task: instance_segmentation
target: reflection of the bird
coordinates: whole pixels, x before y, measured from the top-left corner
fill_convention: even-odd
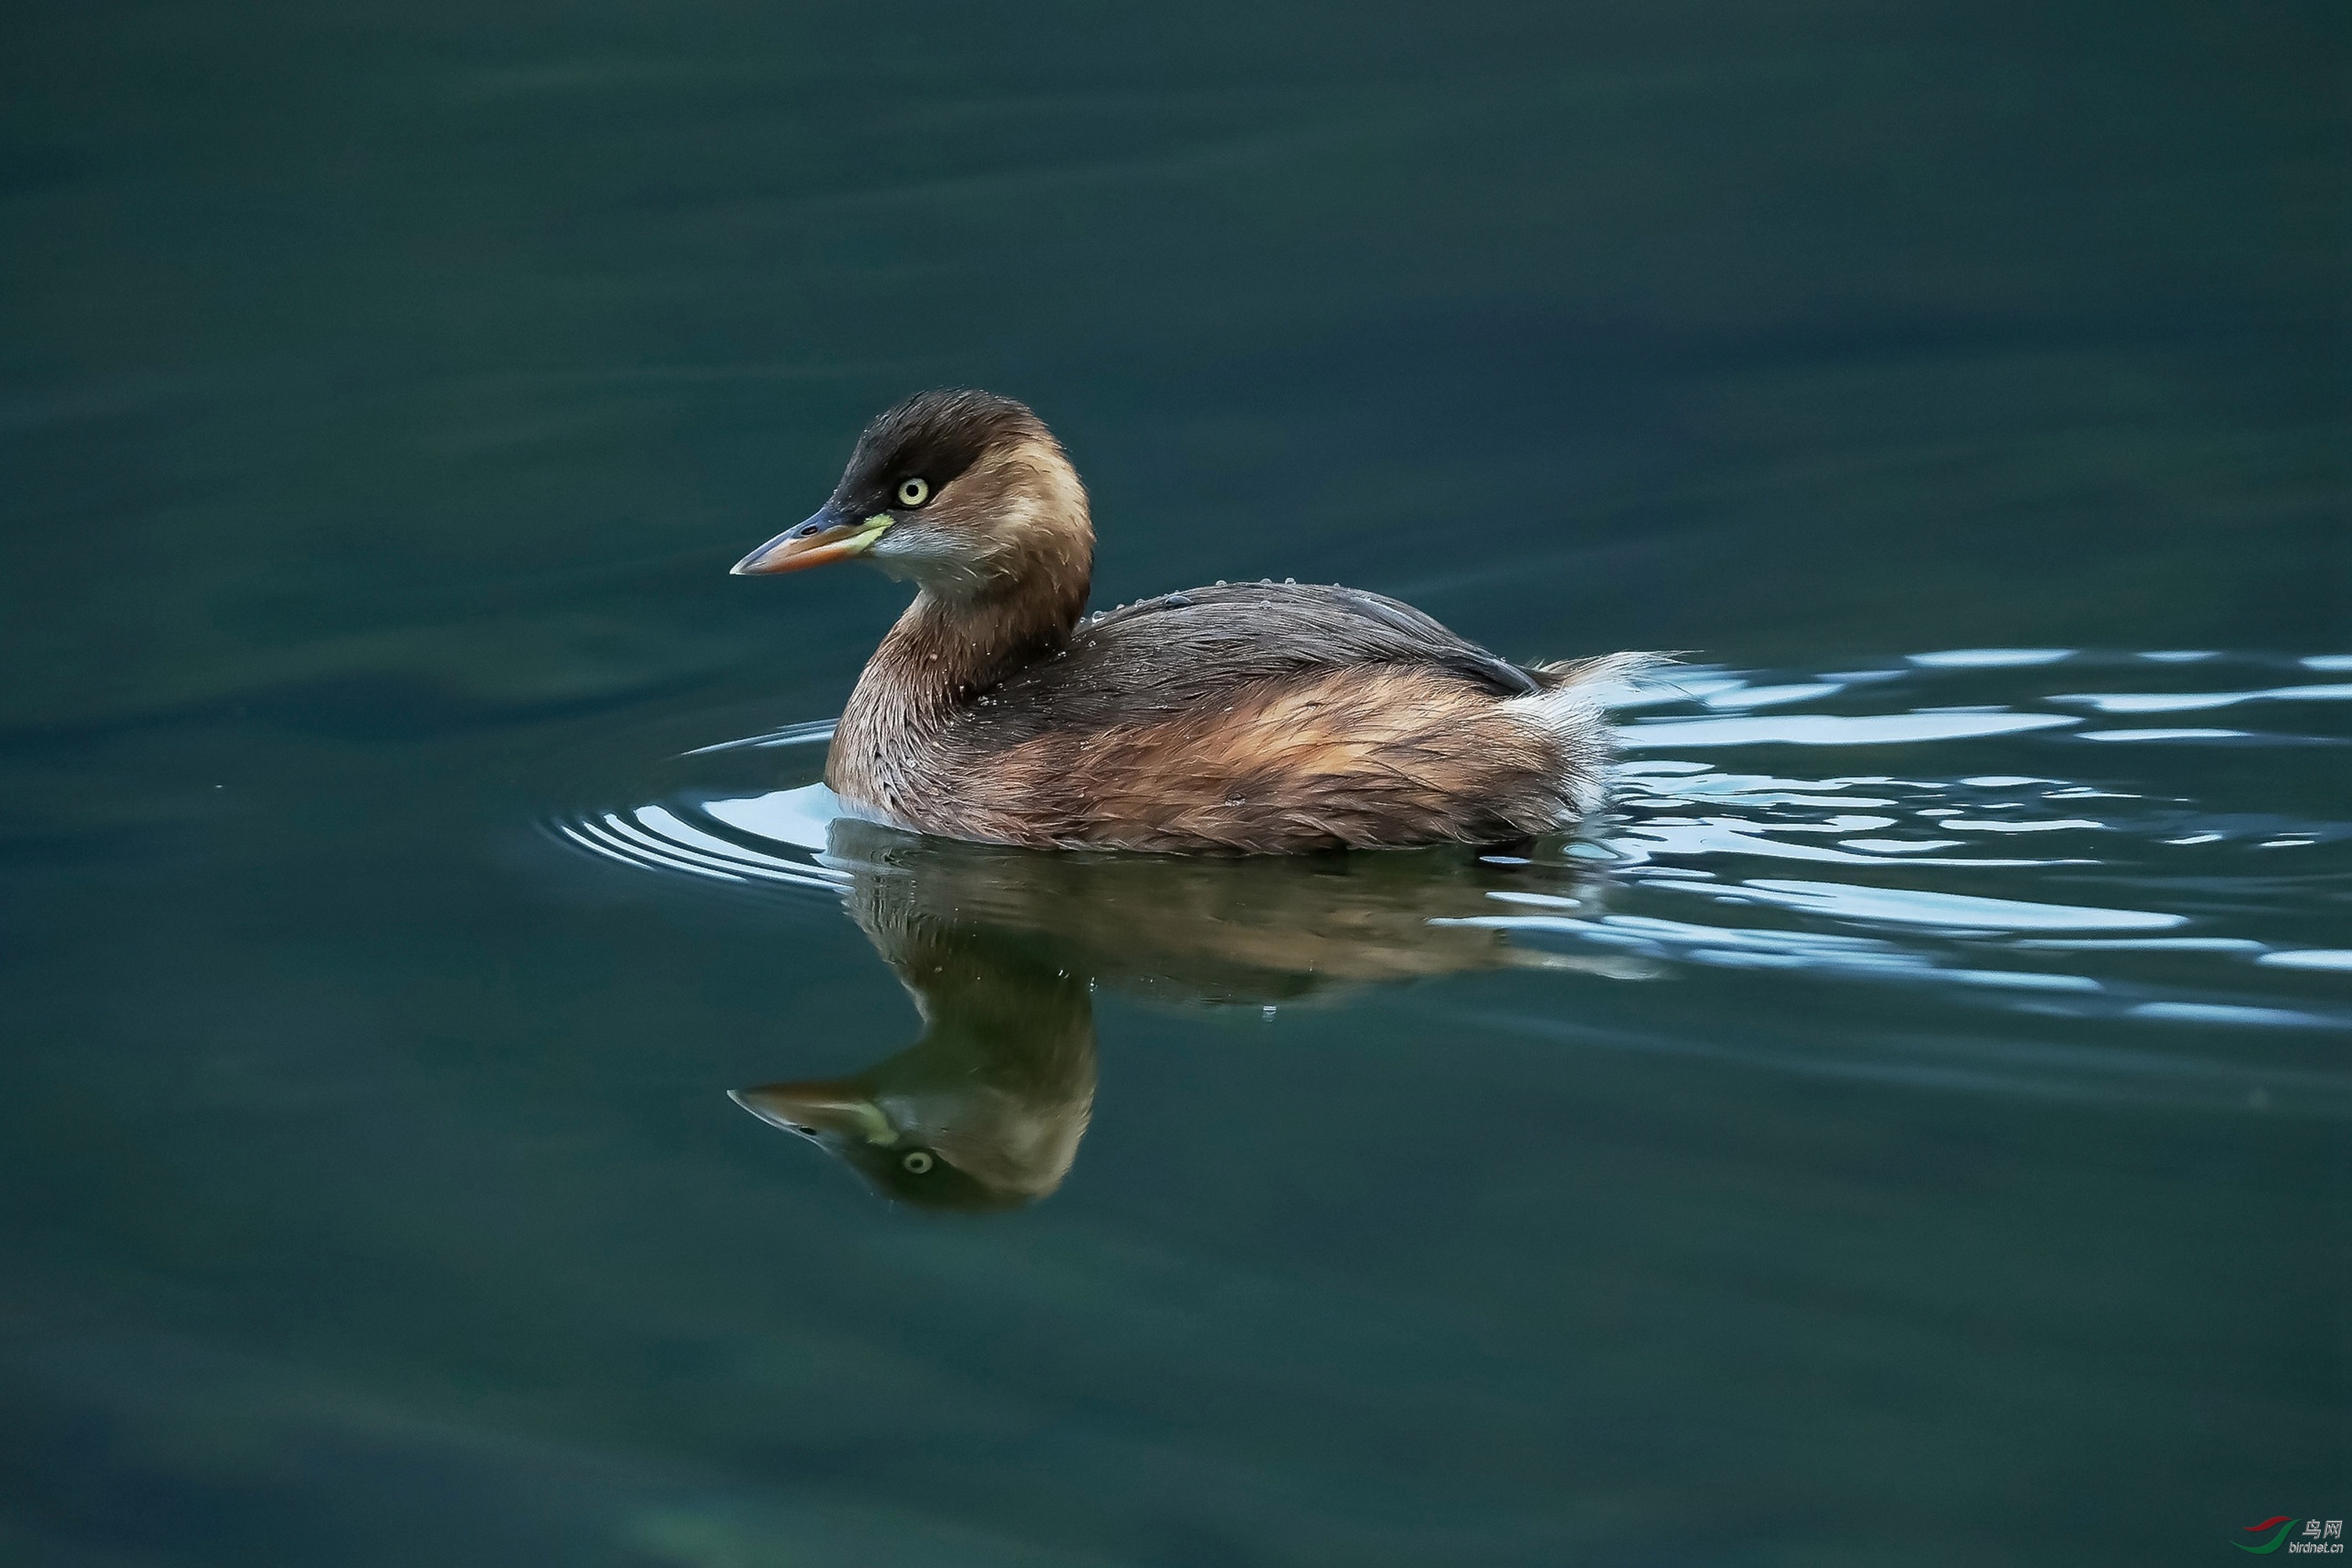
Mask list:
[[[1032,852],[919,838],[850,819],[833,824],[828,862],[847,872],[849,912],[914,995],[925,1029],[915,1044],[860,1072],[839,1079],[780,1082],[736,1092],[737,1101],[772,1124],[815,1139],[889,1195],[929,1205],[973,1209],[1014,1207],[1055,1191],[1067,1172],[1091,1114],[1097,1075],[1091,991],[1097,983],[1172,1000],[1278,1004],[1351,986],[1504,967],[1607,967],[1510,945],[1498,929],[1449,921],[1497,911],[1489,892],[1578,896],[1571,867],[1448,850],[1219,860]]]

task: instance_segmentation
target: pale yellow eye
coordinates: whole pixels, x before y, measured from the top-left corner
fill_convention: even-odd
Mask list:
[[[933,1159],[929,1153],[918,1150],[905,1155],[902,1162],[904,1168],[911,1173],[923,1174],[932,1168]]]
[[[929,499],[930,492],[927,481],[920,478],[910,478],[901,482],[897,493],[898,501],[906,507],[919,507]]]

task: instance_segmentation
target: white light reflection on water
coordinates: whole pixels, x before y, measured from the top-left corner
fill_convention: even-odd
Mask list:
[[[683,754],[689,756],[709,755],[733,751],[819,744],[828,742],[836,727],[832,720],[788,726],[755,736],[721,742],[694,749]]]
[[[2242,1005],[2175,1002],[2147,1002],[2131,1007],[2128,1016],[2169,1022],[2306,1028],[2341,1026],[2338,1021],[2296,1010]]]
[[[2081,940],[2063,939],[2023,939],[2014,944],[2018,949],[2104,952],[2132,952],[2258,953],[2263,952],[2263,944],[2252,939],[2210,937],[2190,938],[2102,939]]]
[[[1815,699],[1834,694],[1843,689],[1842,684],[1832,682],[1802,682],[1789,684],[1741,688],[1718,692],[1704,699],[1704,705],[1710,709],[1753,709]]]
[[[1886,745],[2012,734],[2078,724],[2081,720],[2064,715],[1978,712],[1904,713],[1858,716],[1778,715],[1769,717],[1643,721],[1620,731],[1621,744],[1627,749],[1646,750],[1665,747],[1711,747],[1771,743],[1824,746]]]
[[[2048,903],[1930,891],[1807,881],[1758,880],[1739,884],[1743,895],[1795,909],[1864,922],[1977,931],[2080,931],[2165,929],[2185,924],[2188,917],[2173,914]]]
[[[2047,700],[2091,706],[2102,712],[2121,714],[2200,710],[2229,707],[2257,700],[2352,700],[2352,683],[2277,687],[2261,689],[2192,693],[2121,693],[2055,695]]]
[[[748,834],[815,851],[825,849],[831,822],[845,814],[839,800],[821,783],[747,799],[717,800],[708,803],[704,809],[712,816]]]
[[[748,799],[721,799],[672,808],[657,804],[587,815],[549,825],[563,839],[623,863],[681,872],[726,883],[837,891],[845,879],[839,871],[823,865],[815,854],[824,847],[829,822],[838,814],[829,790],[815,784]],[[750,843],[721,836],[714,827],[739,826]],[[698,814],[711,820],[709,828],[687,819]]]
[[[1654,817],[1612,843],[1631,861],[1647,861],[1664,856],[1744,854],[1776,859],[1852,865],[1883,864],[1887,850],[1858,853],[1821,845],[1787,842],[1777,834],[1852,831],[1862,823],[1884,823],[1884,818],[1839,819],[1833,824],[1752,823],[1731,817],[1713,817],[1698,821],[1672,817]],[[1910,852],[1906,864],[1981,867],[2025,867],[2063,863],[2039,859],[1941,859]],[[1950,841],[1925,841],[1915,846],[1917,850],[1932,849]],[[1897,840],[1899,853],[1915,847]],[[1886,843],[1883,840],[1858,840],[1864,843]]]
[[[2263,954],[2258,961],[2263,964],[2280,967],[2352,973],[2352,950],[2305,949],[2273,952]]]
[[[2250,738],[2248,732],[2234,730],[2212,728],[2147,728],[2083,731],[2079,738],[2087,741],[2111,742],[2213,740],[2234,740]]]
[[[2042,648],[1978,648],[1922,653],[1906,656],[1913,664],[1930,668],[2002,668],[2040,666],[2054,663],[2071,657],[2075,650]]]

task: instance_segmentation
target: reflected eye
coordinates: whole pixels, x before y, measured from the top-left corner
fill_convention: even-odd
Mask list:
[[[903,506],[917,507],[921,505],[929,498],[930,490],[927,481],[920,478],[910,478],[904,480],[898,489],[897,495],[898,500]]]
[[[906,1171],[919,1175],[926,1173],[933,1167],[933,1157],[927,1152],[917,1150],[905,1154],[901,1163]],[[921,481],[911,481],[918,484]]]

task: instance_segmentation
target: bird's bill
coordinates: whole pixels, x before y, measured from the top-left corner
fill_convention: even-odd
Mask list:
[[[873,1101],[836,1082],[811,1081],[779,1083],[729,1092],[731,1100],[761,1120],[783,1130],[806,1134],[829,1134],[843,1139],[886,1144],[896,1141],[897,1131]]]
[[[861,555],[890,525],[892,519],[887,514],[861,519],[845,519],[830,507],[767,542],[732,567],[731,574],[768,574],[798,571]]]

